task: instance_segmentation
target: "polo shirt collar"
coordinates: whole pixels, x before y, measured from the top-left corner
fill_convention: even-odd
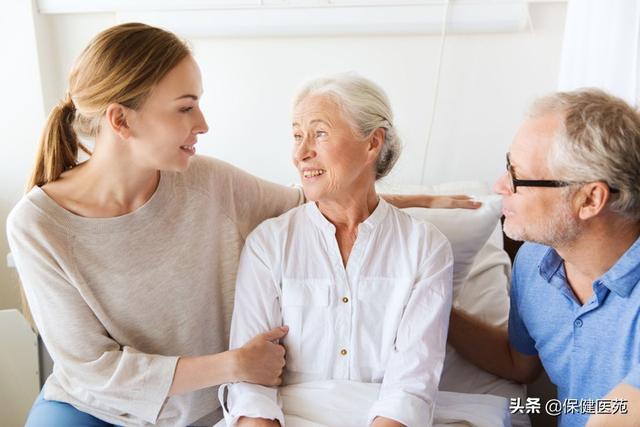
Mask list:
[[[603,285],[607,287],[612,291],[622,297],[628,297],[634,288],[640,280],[640,238],[638,238],[616,263],[603,275],[599,279]]]
[[[561,267],[563,263],[563,260],[553,248],[549,247],[547,251],[544,256],[543,256],[539,265],[539,270],[540,274],[547,282],[551,283],[553,277]]]
[[[597,280],[610,290],[622,297],[628,297],[636,285],[640,280],[640,237],[634,243],[610,269]],[[563,264],[563,260],[553,248],[549,248],[543,257],[539,265],[539,270],[540,274],[547,282],[551,283],[552,278],[556,274]]]

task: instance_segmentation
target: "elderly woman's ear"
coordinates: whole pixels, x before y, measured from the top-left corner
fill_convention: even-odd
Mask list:
[[[375,161],[378,157],[383,147],[385,139],[386,133],[386,129],[382,128],[376,128],[372,134],[369,140],[369,152]]]

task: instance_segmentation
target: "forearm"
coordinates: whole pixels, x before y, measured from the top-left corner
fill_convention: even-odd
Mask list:
[[[182,357],[178,360],[172,384],[169,391],[169,396],[185,393],[221,384],[240,380],[237,367],[235,350],[215,354],[192,357]]]
[[[586,425],[588,427],[637,427],[640,423],[640,389],[623,383],[616,386],[603,400],[624,402],[626,405],[626,411],[620,409],[614,414],[597,414],[590,417]]]
[[[383,417],[376,417],[371,424],[371,427],[403,427],[405,426],[401,423],[391,419]]]
[[[395,207],[400,209],[412,207],[422,207],[427,208],[432,206],[433,196],[425,195],[409,195],[387,194],[381,194],[380,196],[387,202]]]
[[[400,209],[413,207],[424,208],[457,209],[455,208],[466,209],[476,209],[480,207],[481,203],[472,199],[471,197],[464,195],[432,195],[418,194],[408,195],[386,194],[379,195],[390,204]]]
[[[463,357],[479,367],[497,376],[522,382],[526,382],[527,378],[522,378],[514,365],[509,346],[507,329],[505,329],[486,324],[455,308],[453,308],[450,317],[448,341]]]

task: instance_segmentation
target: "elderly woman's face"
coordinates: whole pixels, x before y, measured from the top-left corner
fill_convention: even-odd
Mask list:
[[[293,162],[299,172],[306,197],[310,200],[320,201],[343,197],[364,190],[368,190],[374,178],[373,165],[375,158],[370,152],[370,147],[363,137],[354,132],[343,111],[330,97],[323,95],[311,95],[301,101],[294,110],[293,119]]]

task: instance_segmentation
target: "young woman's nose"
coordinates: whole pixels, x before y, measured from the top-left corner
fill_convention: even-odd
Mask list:
[[[208,132],[209,128],[205,118],[200,109],[198,109],[198,113],[195,125],[193,129],[193,133],[196,134],[203,134]]]

